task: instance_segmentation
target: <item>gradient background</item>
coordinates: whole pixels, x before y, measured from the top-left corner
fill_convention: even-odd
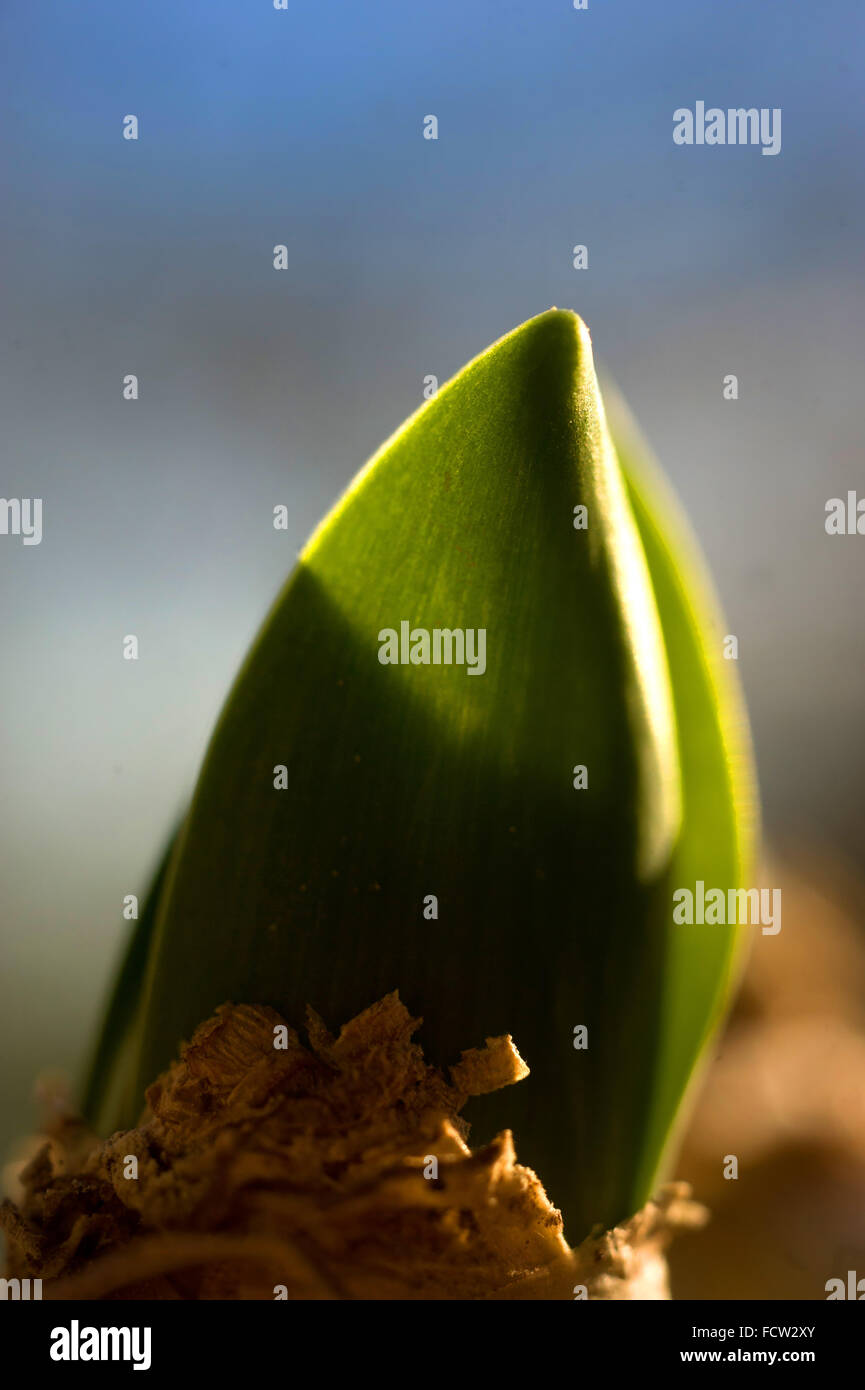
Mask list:
[[[492,340],[550,304],[578,309],[683,499],[717,578],[752,715],[768,830],[776,841],[802,836],[858,863],[865,841],[862,717],[864,539],[824,534],[825,499],[865,485],[859,444],[863,373],[863,10],[851,0],[664,0],[516,3],[324,3],[275,12],[270,0],[0,1],[0,114],[3,168],[2,495],[44,498],[44,540],[37,548],[0,536],[0,950],[0,1146],[30,1126],[32,1077],[42,1066],[80,1067],[125,933],[120,900],[144,881],[192,781],[223,697],[250,640],[307,534],[368,455],[420,401],[426,373],[443,381]],[[676,148],[672,111],[695,103],[783,108],[783,151],[773,159],[752,148]],[[140,662],[121,660],[121,638],[137,633]],[[122,401],[122,377],[139,374],[140,401]],[[272,270],[273,244],[289,246],[291,270]],[[739,375],[739,402],[722,400],[722,377]],[[589,271],[573,271],[571,247],[588,244]],[[127,112],[140,118],[138,143],[120,138]],[[289,506],[290,531],[273,531],[275,504]],[[421,138],[425,114],[439,116],[438,142]]]

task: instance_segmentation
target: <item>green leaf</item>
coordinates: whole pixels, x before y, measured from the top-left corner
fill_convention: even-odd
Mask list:
[[[671,886],[692,886],[700,879],[708,886],[729,888],[747,884],[754,869],[759,810],[747,718],[734,668],[721,656],[725,628],[707,571],[687,520],[620,395],[606,382],[604,395],[613,436],[649,568],[662,627],[675,706],[682,785],[684,830],[677,843],[669,872]],[[721,1021],[746,955],[749,930],[725,931],[712,926],[684,928],[670,922],[654,1096],[650,1128],[645,1135],[646,1167],[644,1187],[649,1190],[656,1176],[652,1168],[655,1153],[674,1154],[677,1135],[673,1129],[682,1098],[708,1042]],[[687,1119],[687,1107],[681,1108],[680,1122]]]
[[[487,1036],[511,1033],[532,1071],[520,1085],[473,1102],[474,1139],[513,1127],[521,1160],[536,1168],[565,1217],[570,1240],[627,1216],[648,1196],[680,1097],[728,985],[734,929],[671,926],[671,893],[683,872],[735,887],[741,859],[728,731],[736,717],[717,682],[699,622],[648,491],[623,479],[604,419],[587,330],[576,315],[550,310],[494,344],[407,422],[367,466],[309,543],[238,677],[215,734],[162,891],[140,1016],[139,1095],[203,1018],[224,1000],[270,1003],[301,1028],[307,1002],[336,1027],[393,988],[424,1022],[420,1037],[429,1058],[444,1065]],[[486,670],[471,675],[465,665],[382,665],[379,634],[404,622],[417,629],[486,630]],[[588,1049],[573,1046],[576,1026],[588,1027]],[[587,789],[573,787],[576,765],[588,768]],[[278,765],[288,769],[288,790],[273,786]],[[438,919],[423,915],[429,894],[438,897]],[[574,529],[578,506],[587,507],[588,529]]]
[[[158,865],[139,917],[129,937],[109,1003],[93,1051],[82,1099],[82,1112],[97,1129],[112,1127],[112,1118],[122,1117],[128,1127],[134,1123],[143,1104],[143,1096],[134,1092],[134,1066],[137,1059],[137,1044],[135,1025],[138,1020],[142,998],[142,986],[147,968],[161,894],[166,880],[168,867],[177,839],[176,833],[169,842]]]

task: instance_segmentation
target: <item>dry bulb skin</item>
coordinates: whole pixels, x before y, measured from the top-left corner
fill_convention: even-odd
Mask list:
[[[419,1026],[394,992],[367,1009],[332,1036],[312,1009],[308,1011],[306,1043],[269,1007],[226,1004],[198,1028],[176,1062],[149,1089],[140,1127],[100,1141],[70,1112],[53,1117],[36,1154],[18,1175],[18,1194],[0,1209],[8,1243],[8,1275],[43,1279],[43,1297],[58,1299],[668,1299],[665,1249],[676,1230],[702,1225],[706,1215],[685,1184],[671,1184],[627,1223],[571,1248],[538,1176],[517,1162],[510,1131],[472,1152],[460,1112],[467,1099],[520,1081],[529,1071],[507,1035],[466,1052],[446,1076],[426,1063],[413,1035]]]

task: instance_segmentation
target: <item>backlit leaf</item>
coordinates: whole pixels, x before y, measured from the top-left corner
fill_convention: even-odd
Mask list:
[[[665,506],[637,468],[624,478],[604,420],[588,334],[574,314],[550,310],[493,345],[407,422],[368,465],[311,539],[238,677],[219,723],[162,889],[135,1031],[140,1047],[135,1086],[138,1096],[202,1019],[224,1000],[270,1003],[301,1028],[307,1002],[336,1027],[393,988],[424,1022],[420,1037],[429,1058],[444,1065],[487,1036],[510,1032],[532,1071],[527,1081],[469,1106],[476,1142],[511,1126],[521,1160],[536,1168],[565,1217],[570,1240],[627,1216],[649,1195],[679,1100],[725,993],[736,933],[733,929],[672,926],[671,890],[698,877],[736,887],[742,870],[736,708],[720,685],[702,598],[691,594],[692,564],[671,550]],[[381,664],[381,632],[408,629],[485,631],[485,665]],[[586,767],[589,785],[576,790],[573,770]],[[106,1121],[128,1123],[132,1116],[120,1105]],[[573,1046],[579,1025],[588,1028],[588,1048]],[[285,766],[288,787],[277,790],[275,769]],[[586,507],[587,528],[574,527],[578,507]],[[438,900],[438,917],[424,915],[431,894]]]

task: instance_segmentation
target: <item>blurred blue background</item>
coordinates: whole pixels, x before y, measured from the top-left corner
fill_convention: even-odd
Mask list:
[[[270,0],[3,1],[0,12],[0,112],[3,168],[2,495],[44,498],[43,544],[0,536],[0,759],[0,945],[2,952],[0,1142],[28,1129],[32,1078],[42,1066],[79,1068],[125,933],[120,900],[139,891],[189,789],[224,694],[261,618],[309,531],[370,452],[420,403],[425,375],[445,379],[497,336],[552,304],[578,309],[683,499],[708,556],[740,651],[771,835],[823,840],[855,863],[865,844],[862,719],[864,539],[824,534],[825,499],[865,485],[860,443],[865,215],[861,7],[838,0],[594,1],[581,13],[569,1],[298,4],[276,12]],[[754,148],[676,148],[672,112],[703,99],[707,105],[783,108],[783,151],[770,159]],[[120,659],[124,634],[139,635],[141,660]],[[124,374],[140,376],[140,400],[122,400]],[[272,507],[288,505],[290,530],[273,530]],[[289,271],[272,269],[274,244],[289,247]],[[139,141],[122,139],[124,115],[139,116]],[[723,401],[725,374],[739,376],[739,401]],[[572,269],[574,244],[588,245],[589,269]],[[439,140],[422,139],[426,114],[438,116]]]

